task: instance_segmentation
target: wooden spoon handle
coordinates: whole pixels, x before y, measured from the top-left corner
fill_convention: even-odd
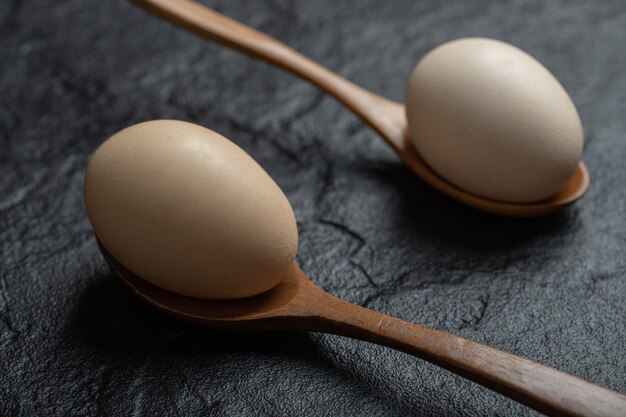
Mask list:
[[[133,2],[173,23],[202,36],[284,69],[310,82],[337,99],[371,126],[398,152],[404,147],[403,136],[406,124],[403,107],[400,103],[393,102],[366,90],[325,68],[277,40],[271,37],[233,20],[191,0],[132,0]]]
[[[518,356],[443,332],[410,323],[342,301],[325,293],[315,296],[315,305],[311,304],[311,312],[315,312],[311,330],[356,338],[396,349],[418,357],[451,371],[548,415],[557,416],[626,416],[626,396],[558,370]]]

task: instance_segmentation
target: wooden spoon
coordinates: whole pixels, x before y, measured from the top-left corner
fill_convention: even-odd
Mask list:
[[[173,315],[208,327],[225,330],[265,331],[280,330],[321,332],[345,336],[383,345],[421,358],[480,384],[548,415],[561,416],[607,416],[623,417],[626,413],[626,396],[622,394],[530,360],[443,332],[406,322],[338,299],[313,284],[294,263],[291,275],[274,288],[254,297],[226,301],[201,299],[184,296],[159,288],[135,275],[120,264],[100,244],[100,250],[116,275],[137,295],[152,306]]]
[[[226,17],[191,0],[132,0],[137,4],[166,19],[206,38],[215,41],[284,69],[310,82],[334,97],[355,113],[381,135],[386,142],[409,167],[424,181],[450,197],[481,210],[501,215],[517,217],[528,217],[544,215],[554,212],[572,203],[584,195],[589,185],[589,176],[585,165],[581,162],[569,182],[560,192],[548,199],[540,202],[523,204],[494,201],[467,192],[442,178],[429,167],[418,154],[409,138],[404,105],[374,94],[360,87],[325,68],[273,38]]]

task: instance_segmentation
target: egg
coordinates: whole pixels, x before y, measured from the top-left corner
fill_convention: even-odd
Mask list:
[[[252,296],[270,289],[280,282],[293,267],[298,245],[297,225],[291,206],[280,188],[254,160],[233,142],[210,130],[187,122],[170,120],[159,120],[137,124],[118,132],[101,145],[90,161],[84,178],[84,197],[87,213],[96,236],[107,251],[128,270],[157,286],[187,296],[212,299],[231,299]]]
[[[563,188],[572,176],[582,156],[583,131],[578,113],[571,99],[560,83],[542,64],[517,47],[497,40],[481,38],[465,38],[446,43],[434,49],[423,57],[412,73],[406,92],[406,112],[411,140],[419,154],[427,164],[443,178],[466,191],[488,199],[517,203],[529,203],[549,198]]]

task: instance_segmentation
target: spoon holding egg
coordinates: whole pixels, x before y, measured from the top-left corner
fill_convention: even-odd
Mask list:
[[[583,132],[579,116],[571,99],[556,78],[534,58],[514,46],[493,39],[467,38],[445,43],[427,54],[416,66],[409,81],[404,105],[374,94],[339,76],[271,37],[226,17],[191,0],[132,0],[137,4],[195,33],[287,70],[315,85],[333,96],[375,129],[410,169],[424,181],[454,199],[481,210],[505,216],[528,217],[553,213],[581,198],[589,187],[589,175],[581,159],[583,143]]]
[[[150,304],[170,314],[217,329],[258,331],[279,330],[324,332],[360,339],[406,352],[449,370],[549,415],[586,416],[622,416],[626,407],[626,396],[539,363],[443,332],[417,325],[345,302],[325,292],[310,281],[295,263],[298,245],[298,235],[295,217],[287,198],[264,170],[238,146],[213,131],[187,122],[161,120],[142,123],[122,130],[101,145],[92,158],[85,174],[84,195],[87,212],[104,257],[118,277],[136,294]]]

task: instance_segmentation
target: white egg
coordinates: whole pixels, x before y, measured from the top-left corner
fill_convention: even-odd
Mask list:
[[[490,199],[509,202],[525,203],[543,200],[557,193],[570,179],[580,161],[583,147],[583,132],[579,116],[573,102],[557,79],[540,63],[521,49],[500,41],[481,38],[467,38],[448,42],[432,50],[418,63],[411,76],[406,95],[406,110],[411,138],[418,152],[428,165],[446,180],[471,193]]]
[[[211,130],[189,123],[169,119],[143,123],[124,129],[103,143],[89,163],[84,182],[84,195],[87,212],[97,238],[110,254],[127,269],[155,285],[180,294],[201,298],[222,299],[241,298],[258,294],[275,286],[293,267],[298,245],[297,227],[293,211],[285,195],[264,170],[238,146]]]

